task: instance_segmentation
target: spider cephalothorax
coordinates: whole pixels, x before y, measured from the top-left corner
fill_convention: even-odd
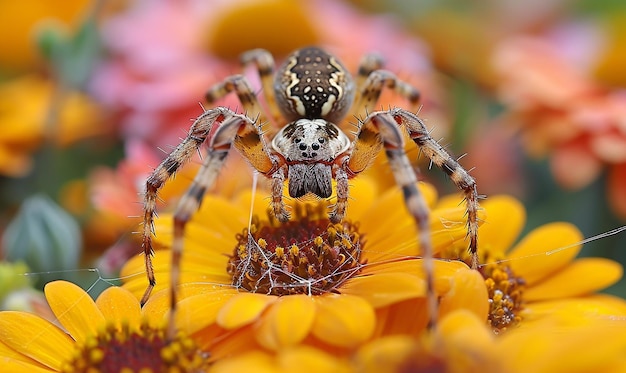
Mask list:
[[[289,186],[289,196],[297,198],[310,193],[322,198],[330,197],[332,193],[331,181],[333,177],[332,164],[338,155],[349,149],[350,139],[332,123],[322,119],[299,119],[285,126],[274,138],[272,142],[273,149],[284,157],[288,168],[287,178]]]
[[[417,177],[404,149],[403,131],[433,163],[449,175],[451,179],[464,193],[467,205],[468,234],[473,268],[477,267],[477,223],[478,196],[474,179],[430,135],[422,120],[411,111],[399,108],[375,112],[378,99],[384,88],[392,89],[413,104],[418,103],[419,95],[417,90],[382,67],[382,60],[375,55],[368,55],[362,60],[355,80],[335,57],[316,47],[298,49],[288,57],[274,75],[274,60],[269,52],[259,49],[242,54],[242,63],[255,65],[259,73],[269,113],[265,113],[246,78],[241,75],[229,76],[208,91],[207,99],[210,103],[232,92],[236,93],[244,108],[245,116],[222,106],[210,109],[199,116],[192,125],[187,136],[147,179],[144,212],[143,247],[149,284],[142,301],[146,301],[155,284],[151,260],[152,252],[151,237],[158,190],[204,143],[208,148],[205,159],[188,192],[182,197],[174,216],[174,240],[172,245],[171,306],[174,311],[176,304],[176,287],[178,283],[185,225],[200,204],[206,191],[213,185],[232,145],[236,148],[258,172],[271,180],[271,209],[280,221],[289,221],[289,214],[283,201],[284,182],[288,183],[289,196],[298,198],[309,194],[328,199],[333,193],[331,180],[336,180],[336,201],[328,216],[333,223],[343,221],[346,212],[349,189],[348,181],[367,168],[382,147],[397,183],[403,192],[407,209],[414,218],[418,231],[418,240],[425,259],[432,257],[427,206],[416,185]],[[338,125],[348,114],[360,119],[354,137],[348,137]],[[424,261],[428,293],[433,294],[432,262]],[[436,299],[431,295],[429,302],[429,313],[433,319],[436,314]],[[259,123],[273,122],[276,128],[265,132]]]

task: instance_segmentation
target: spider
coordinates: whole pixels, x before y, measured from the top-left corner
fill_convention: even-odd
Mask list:
[[[268,108],[268,114],[262,109],[250,84],[243,75],[232,75],[212,87],[206,95],[207,101],[212,102],[232,92],[237,95],[246,114],[239,114],[225,107],[209,108],[194,121],[186,137],[147,178],[144,205],[143,251],[149,284],[142,299],[142,304],[146,302],[156,282],[152,265],[153,250],[151,243],[158,190],[204,143],[209,147],[203,163],[186,194],[182,197],[174,214],[174,238],[172,246],[171,300],[172,314],[176,306],[176,287],[178,283],[185,225],[199,206],[206,191],[213,185],[232,146],[244,156],[255,170],[271,180],[271,209],[279,221],[288,221],[290,217],[283,201],[283,187],[287,181],[289,195],[296,199],[310,194],[325,199],[332,195],[332,178],[336,181],[336,202],[328,215],[331,222],[340,222],[346,214],[350,180],[366,169],[383,147],[396,182],[402,190],[407,209],[414,218],[424,258],[431,260],[428,208],[417,187],[417,176],[404,150],[403,130],[433,163],[445,172],[465,195],[469,246],[473,268],[477,268],[477,222],[478,196],[475,181],[445,149],[431,137],[423,121],[413,112],[400,108],[378,111],[374,110],[383,88],[391,89],[415,105],[419,99],[419,91],[383,68],[383,59],[373,53],[362,58],[355,80],[336,57],[316,47],[306,47],[291,53],[275,73],[274,60],[269,51],[257,49],[246,52],[240,57],[244,66],[254,65],[260,77]],[[350,113],[360,119],[352,139],[336,125]],[[268,122],[268,116],[276,123],[286,123],[269,140],[260,123]],[[433,294],[432,264],[425,261],[427,292]],[[428,308],[431,315],[436,315],[436,300],[432,295]]]

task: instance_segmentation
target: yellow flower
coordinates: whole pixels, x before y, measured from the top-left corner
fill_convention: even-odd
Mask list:
[[[626,315],[626,302],[620,298],[594,293],[620,280],[623,272],[622,266],[614,261],[602,258],[575,258],[581,249],[583,237],[579,230],[571,224],[562,222],[549,223],[530,231],[520,242],[515,243],[525,223],[525,210],[520,202],[509,196],[491,196],[481,205],[487,212],[486,222],[479,228],[481,267],[490,295],[490,321],[495,332],[503,331],[514,325],[525,328],[547,317],[553,317],[558,314],[577,320],[581,323],[590,323],[607,315]],[[443,253],[442,257],[457,258],[463,255],[465,248],[454,243]],[[441,200],[441,205],[454,205],[458,203],[458,199]]]
[[[166,342],[164,336],[165,332],[161,318],[155,317],[149,312],[151,308],[148,301],[143,312],[134,296],[122,288],[112,287],[104,291],[95,302],[79,287],[66,281],[56,281],[46,285],[45,292],[48,302],[56,317],[55,324],[31,313],[11,311],[0,312],[0,372],[125,372],[155,372],[175,370],[185,372],[194,371],[203,365],[205,360],[191,339],[185,337],[180,334],[172,341]]]
[[[98,124],[99,118],[103,116],[98,107],[84,95],[74,91],[61,99],[57,118],[50,118],[52,111],[50,107],[53,103],[53,83],[45,79],[32,75],[28,75],[3,83],[0,87],[0,127],[2,131],[0,138],[0,175],[19,176],[26,174],[31,166],[30,154],[37,149],[44,140],[48,139],[63,147],[81,139],[101,134],[106,131],[106,127]]]
[[[338,356],[310,346],[296,346],[278,351],[274,354],[260,351],[253,351],[219,361],[211,369],[212,373],[244,371],[275,372],[293,372],[295,367],[301,372],[358,372],[362,373],[395,372],[447,372],[451,373],[462,372],[506,372],[506,359],[496,353],[496,339],[482,319],[467,310],[457,310],[444,316],[440,321],[438,328],[432,333],[425,333],[417,338],[405,335],[388,336],[370,341],[347,356]]]
[[[374,336],[399,333],[414,334],[424,330],[428,319],[425,304],[425,286],[414,222],[405,209],[400,189],[394,188],[379,194],[373,181],[364,176],[353,180],[348,218],[340,224],[331,224],[326,217],[328,204],[324,201],[309,203],[292,201],[292,221],[281,224],[272,219],[252,219],[250,238],[247,234],[250,206],[256,211],[267,211],[267,196],[244,193],[234,202],[212,195],[206,196],[200,210],[187,225],[182,263],[182,275],[176,320],[185,332],[201,340],[200,344],[219,355],[218,335],[227,334],[249,348],[260,346],[272,350],[307,343],[351,349]],[[441,300],[440,315],[465,306],[486,320],[488,306],[486,290],[481,276],[459,261],[437,261],[435,267],[435,289]],[[169,295],[166,289],[169,283],[170,255],[172,236],[172,215],[162,214],[155,224],[157,250],[154,263],[158,286],[150,299],[166,308]],[[464,207],[456,207],[432,210],[431,227],[433,244],[437,252],[455,241],[465,241]],[[143,256],[138,256],[127,263],[121,274],[126,280],[125,287],[140,297],[146,286]],[[431,207],[437,198],[434,190],[429,185],[419,185]]]

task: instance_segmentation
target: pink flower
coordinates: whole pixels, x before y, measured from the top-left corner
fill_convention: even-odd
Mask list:
[[[568,39],[559,33],[559,38],[517,37],[506,40],[495,52],[495,67],[500,77],[499,92],[501,99],[507,104],[510,117],[521,127],[525,149],[533,156],[550,155],[550,164],[556,180],[564,187],[574,189],[585,187],[599,176],[603,169],[608,168],[608,195],[615,212],[626,218],[626,134],[626,91],[606,88],[594,80],[588,71],[590,62],[573,57],[594,55],[589,49],[584,53],[585,47],[580,38]],[[575,48],[568,48],[574,40],[579,41]],[[596,40],[590,47],[598,45]]]

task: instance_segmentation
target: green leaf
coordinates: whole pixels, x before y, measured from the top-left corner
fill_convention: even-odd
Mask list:
[[[11,262],[23,261],[35,272],[41,272],[77,269],[82,243],[79,226],[72,217],[48,197],[38,195],[25,200],[17,215],[7,228],[3,237],[3,246],[5,250],[5,258]]]
[[[101,56],[102,45],[96,24],[93,19],[89,19],[78,27],[75,34],[71,35],[67,35],[57,24],[50,24],[41,30],[37,36],[37,44],[39,49],[49,62],[59,80],[71,87],[79,88],[83,86],[89,77],[96,61]]]

